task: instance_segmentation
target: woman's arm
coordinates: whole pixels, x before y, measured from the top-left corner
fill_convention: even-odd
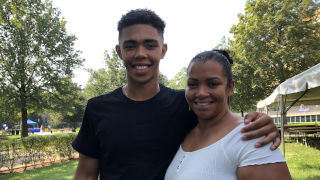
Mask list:
[[[238,180],[287,180],[291,180],[291,176],[289,172],[288,168],[285,162],[280,162],[278,163],[274,163],[259,165],[253,165],[241,167],[240,166],[237,170],[237,174]]]

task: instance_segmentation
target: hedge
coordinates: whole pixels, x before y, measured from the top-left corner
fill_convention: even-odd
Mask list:
[[[303,144],[307,146],[315,148],[320,150],[320,136],[299,136],[295,137],[289,137],[287,141],[290,142],[295,142]]]
[[[7,168],[11,172],[13,172],[15,166],[22,165],[25,169],[31,164],[35,165],[40,163],[40,165],[46,162],[53,162],[57,160],[61,160],[62,161],[68,159],[73,159],[75,152],[71,145],[72,142],[77,135],[73,133],[63,133],[65,134],[60,134],[44,136],[29,136],[21,139],[3,140],[0,141],[0,168]]]

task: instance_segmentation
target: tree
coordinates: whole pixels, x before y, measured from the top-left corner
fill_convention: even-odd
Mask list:
[[[121,59],[120,59],[115,50],[112,50],[111,55],[106,51],[105,52],[105,67],[97,70],[89,70],[90,74],[90,76],[88,82],[85,87],[85,91],[86,97],[87,99],[100,95],[104,94],[126,84],[127,80],[126,79],[126,71]]]
[[[188,68],[184,67],[172,78],[174,79],[171,79],[168,85],[168,87],[175,89],[185,89],[187,80],[187,69]]]
[[[277,1],[271,0],[251,0],[246,3],[245,14],[239,14],[239,23],[230,29],[234,39],[230,43],[235,54],[236,63],[235,66],[235,75],[239,81],[236,84],[237,90],[242,90],[236,92],[249,94],[247,98],[241,97],[243,100],[249,102],[248,108],[257,102],[257,100],[262,99],[272,92],[274,88],[287,79],[303,71],[320,62],[320,24],[316,19],[316,10],[319,9],[319,1],[307,0],[281,0]],[[253,101],[247,101],[252,98]]]
[[[232,48],[229,42],[230,41],[229,37],[228,40],[224,35],[221,39],[219,44],[217,45],[216,45],[214,49],[229,50],[229,52]]]
[[[159,73],[159,80],[158,78],[159,83],[165,85],[166,87],[169,83],[169,81],[168,77],[160,72]]]
[[[70,79],[66,79],[62,81],[62,85],[59,90],[54,93],[49,100],[50,114],[54,114],[57,115],[52,117],[62,117],[57,119],[62,123],[69,123],[74,129],[77,127],[77,123],[82,121],[83,115],[84,113],[86,100],[78,85],[72,82],[71,77]]]
[[[9,97],[8,96],[7,90],[1,90],[0,88],[0,124],[6,123],[17,124],[19,121],[19,110],[13,105],[14,101],[14,99]]]
[[[235,86],[233,94],[231,98],[231,107],[232,111],[236,112],[240,112],[242,116],[244,116],[244,112],[247,112],[251,110],[255,109],[256,99],[258,99],[263,95],[260,93],[264,91],[260,89],[255,87],[254,84],[252,75],[255,69],[253,67],[249,66],[246,64],[242,63],[242,61],[235,59],[234,64],[232,68],[233,74],[233,78],[235,82]]]
[[[59,90],[63,80],[72,76],[72,70],[82,64],[83,60],[79,58],[79,52],[74,50],[73,46],[76,36],[67,34],[65,26],[66,21],[60,18],[60,13],[57,9],[53,8],[51,2],[46,0],[2,0],[0,3],[0,71],[1,75],[0,82],[0,89],[10,89],[9,97],[15,97],[14,102],[15,106],[19,108],[21,112],[22,130],[22,137],[28,136],[27,123],[28,109],[42,109],[49,95],[54,92]]]

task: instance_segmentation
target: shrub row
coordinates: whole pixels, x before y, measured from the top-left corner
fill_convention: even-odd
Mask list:
[[[313,136],[315,137],[309,136],[299,136],[297,137],[290,137],[288,140],[288,142],[297,142],[303,144],[307,146],[309,146],[320,150],[320,136]]]
[[[22,165],[26,169],[30,163],[34,165],[40,163],[41,165],[45,162],[53,162],[57,160],[73,159],[73,156],[75,152],[71,145],[72,142],[77,135],[73,133],[69,133],[67,134],[62,134],[43,136],[31,136],[19,139],[5,140],[0,140],[0,169],[6,167],[11,172],[13,172],[15,166]]]

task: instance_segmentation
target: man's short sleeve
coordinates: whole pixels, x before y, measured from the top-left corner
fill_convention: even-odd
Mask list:
[[[93,158],[99,158],[99,147],[98,140],[96,136],[96,129],[94,125],[94,115],[90,109],[91,108],[90,101],[89,101],[87,105],[80,130],[75,140],[73,141],[72,145],[74,149],[80,153]]]

